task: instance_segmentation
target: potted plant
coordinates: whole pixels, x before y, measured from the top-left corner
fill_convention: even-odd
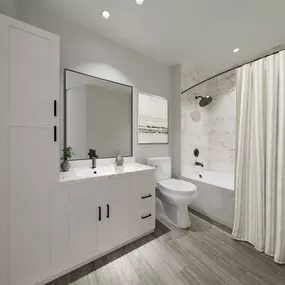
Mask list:
[[[63,162],[61,164],[61,168],[63,172],[66,172],[70,170],[70,165],[69,161],[75,153],[74,154],[71,146],[68,146],[63,149],[62,150],[62,154],[63,152],[62,156]]]

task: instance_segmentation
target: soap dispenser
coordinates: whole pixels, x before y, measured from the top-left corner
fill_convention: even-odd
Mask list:
[[[115,160],[116,166],[122,166],[124,164],[124,160],[120,153],[121,152],[119,152],[116,157]]]

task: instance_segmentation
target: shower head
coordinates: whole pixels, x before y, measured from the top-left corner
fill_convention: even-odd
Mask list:
[[[196,96],[195,99],[197,99],[202,98],[200,102],[199,103],[200,107],[204,107],[210,104],[212,101],[213,100],[211,96],[201,97],[203,96]]]

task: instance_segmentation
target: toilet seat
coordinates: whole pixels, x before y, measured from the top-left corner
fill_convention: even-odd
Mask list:
[[[160,189],[169,193],[172,194],[187,196],[196,196],[197,192],[197,186],[189,182],[183,180],[173,179],[168,179],[170,180],[165,180],[157,182]]]

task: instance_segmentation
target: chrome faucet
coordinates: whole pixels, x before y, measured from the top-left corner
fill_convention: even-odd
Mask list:
[[[96,155],[96,150],[92,149],[90,149],[88,154],[90,158],[91,160],[92,158],[92,167],[90,168],[95,169],[96,167],[96,160],[98,157],[97,153]]]

